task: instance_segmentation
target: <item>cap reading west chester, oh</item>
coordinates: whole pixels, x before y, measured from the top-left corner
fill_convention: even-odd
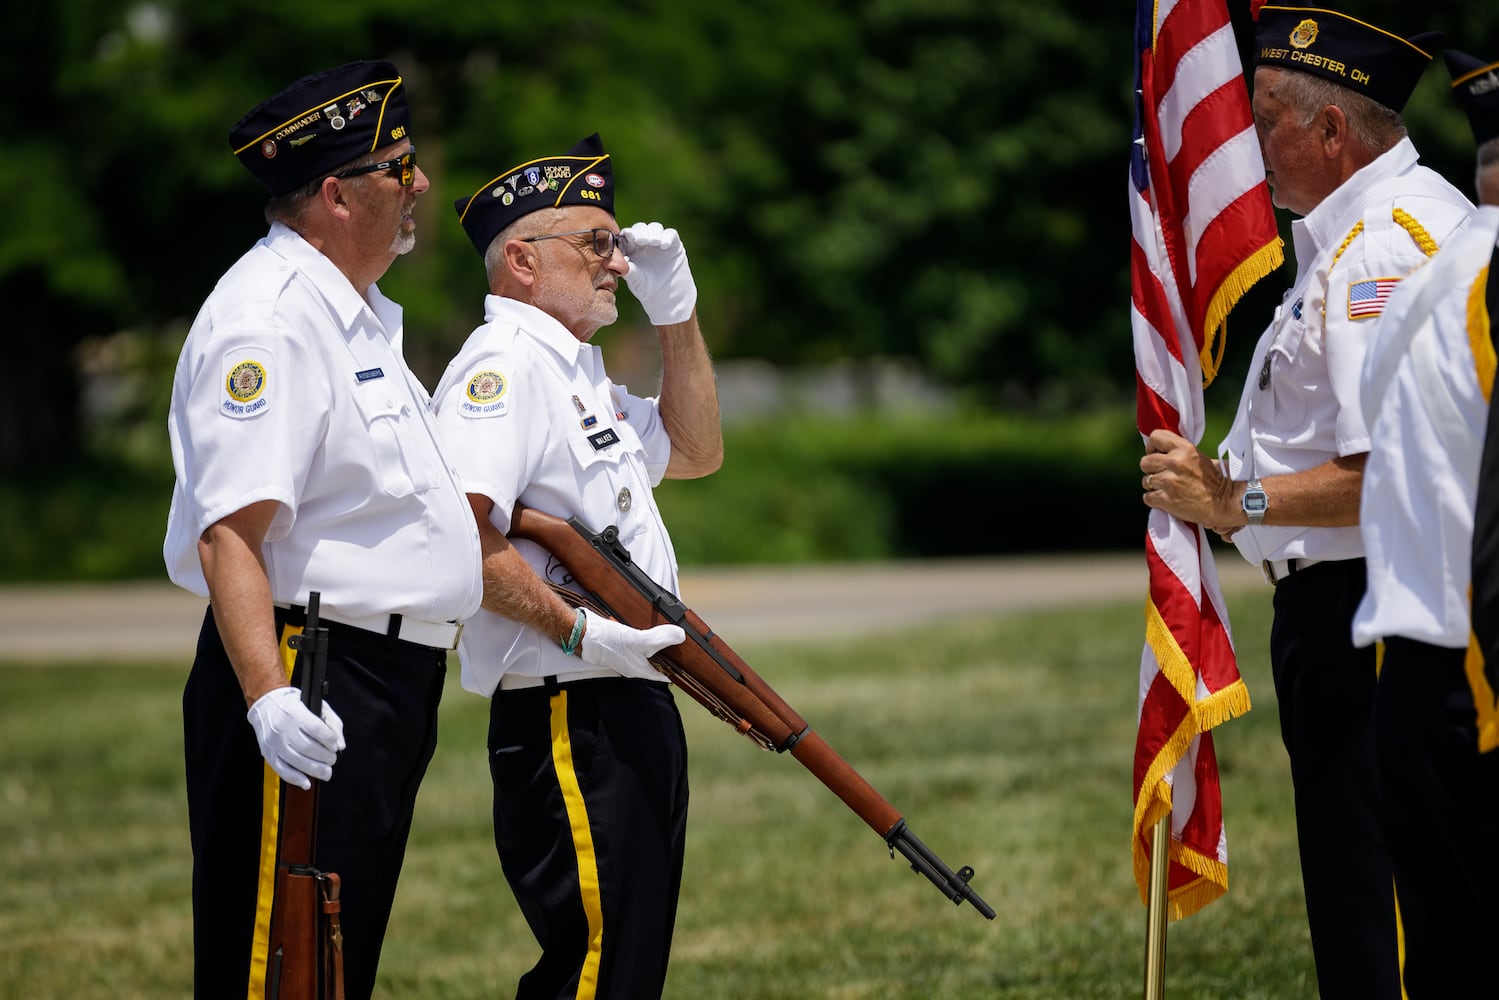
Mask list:
[[[1406,39],[1340,13],[1320,8],[1267,5],[1261,8],[1255,34],[1254,59],[1255,66],[1281,66],[1325,78],[1366,96],[1397,113],[1402,110],[1441,41],[1441,32],[1426,32]]]

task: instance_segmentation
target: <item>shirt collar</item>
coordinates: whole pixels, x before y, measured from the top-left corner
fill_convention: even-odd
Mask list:
[[[357,291],[347,277],[333,262],[304,239],[298,232],[279,222],[272,224],[264,243],[269,249],[308,276],[346,330],[354,328],[365,309],[370,310],[383,327],[387,338],[398,338],[402,315],[401,307],[383,295],[376,284],[371,284],[366,291],[368,302]]]
[[[1367,208],[1383,195],[1373,190],[1381,181],[1407,173],[1417,165],[1420,156],[1408,136],[1352,175],[1303,218],[1292,223],[1299,260],[1302,256],[1299,246],[1305,237],[1317,251],[1340,244],[1354,224],[1362,218]]]
[[[512,298],[490,294],[485,297],[486,323],[501,322],[518,327],[559,357],[563,363],[573,366],[580,366],[585,345],[551,315],[536,307]]]

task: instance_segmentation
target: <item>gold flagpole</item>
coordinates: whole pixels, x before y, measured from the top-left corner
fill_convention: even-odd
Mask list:
[[[1169,850],[1171,826],[1171,814],[1168,810],[1153,827],[1151,852],[1146,941],[1144,1000],[1164,1000],[1164,972],[1169,891]]]

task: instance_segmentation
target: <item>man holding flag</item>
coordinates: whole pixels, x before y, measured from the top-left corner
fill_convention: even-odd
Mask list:
[[[1439,35],[1403,38],[1347,16],[1322,9],[1265,5],[1260,12],[1254,45],[1254,119],[1274,203],[1300,217],[1292,225],[1298,276],[1258,343],[1234,422],[1215,462],[1180,435],[1163,428],[1150,434],[1140,467],[1146,505],[1220,532],[1276,586],[1270,650],[1284,744],[1290,757],[1306,903],[1321,997],[1399,1000],[1400,992],[1391,868],[1383,839],[1371,722],[1376,673],[1373,649],[1352,646],[1352,615],[1365,590],[1364,548],[1358,525],[1360,486],[1370,441],[1358,396],[1365,352],[1390,291],[1465,222],[1473,206],[1443,178],[1421,165],[1399,114],[1430,60]]]

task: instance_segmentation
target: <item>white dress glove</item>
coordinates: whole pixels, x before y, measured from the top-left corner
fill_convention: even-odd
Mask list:
[[[634,224],[622,230],[622,247],[630,264],[624,278],[631,292],[643,307],[651,323],[657,327],[684,322],[691,318],[697,297],[697,291],[690,270],[686,253],[677,231],[653,222]]]
[[[587,614],[585,634],[582,639],[579,655],[584,662],[616,670],[625,676],[664,681],[664,675],[647,659],[665,647],[681,644],[686,636],[679,626],[672,624],[659,625],[646,630],[639,630],[599,615]]]
[[[316,716],[301,702],[301,692],[295,687],[287,686],[273,689],[257,699],[249,709],[248,718],[255,732],[262,754],[271,767],[283,780],[304,790],[310,788],[312,779],[329,780],[338,752],[346,747],[342,721],[326,701],[322,707],[322,719]]]

